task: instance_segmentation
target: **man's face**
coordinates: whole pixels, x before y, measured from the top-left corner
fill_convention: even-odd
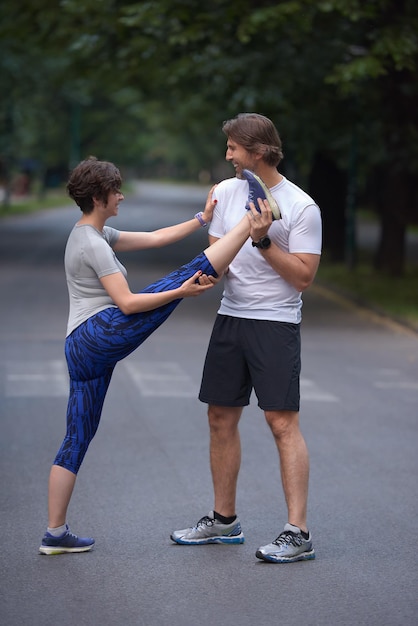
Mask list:
[[[225,159],[229,162],[231,162],[235,170],[237,178],[243,178],[242,173],[243,169],[248,169],[252,171],[256,171],[258,159],[251,153],[246,150],[242,145],[237,143],[230,138],[227,139],[227,147]]]

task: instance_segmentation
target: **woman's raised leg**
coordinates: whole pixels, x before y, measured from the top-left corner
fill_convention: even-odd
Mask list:
[[[204,253],[211,264],[218,274],[222,274],[227,268],[248,238],[250,233],[250,213],[244,215],[240,222],[236,226],[210,246],[204,250]]]

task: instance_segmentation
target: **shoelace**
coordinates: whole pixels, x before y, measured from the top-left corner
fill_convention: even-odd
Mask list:
[[[296,547],[301,546],[304,540],[301,534],[296,534],[290,531],[283,531],[272,543],[279,546],[282,545],[287,545],[291,544]]]
[[[69,538],[71,538],[73,540],[78,540],[78,536],[73,533],[72,533],[69,529],[65,535],[64,535],[66,539]]]
[[[204,516],[197,522],[196,527],[197,528],[200,526],[206,525],[207,526],[213,526],[215,522],[215,519],[213,519],[208,516]]]

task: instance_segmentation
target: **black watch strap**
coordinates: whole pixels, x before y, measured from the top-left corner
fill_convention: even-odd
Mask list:
[[[264,250],[269,248],[271,244],[271,239],[267,236],[263,236],[258,242],[252,241],[252,246],[260,249],[264,249]]]

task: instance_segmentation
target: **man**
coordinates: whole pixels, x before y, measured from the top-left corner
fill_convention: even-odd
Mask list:
[[[278,172],[277,167],[283,157],[280,138],[272,121],[259,114],[245,113],[225,122],[222,127],[227,139],[226,159],[235,167],[236,178],[224,180],[216,188],[217,205],[209,231],[211,244],[231,229],[241,217],[244,209],[252,200],[256,207],[264,205],[273,211],[253,215],[249,239],[230,265],[225,277],[224,291],[207,352],[199,399],[207,404],[210,430],[210,460],[215,500],[213,510],[193,527],[173,532],[170,539],[179,544],[242,543],[244,538],[235,508],[237,480],[240,466],[241,454],[238,425],[244,406],[248,405],[253,388],[273,436],[279,453],[282,484],[288,511],[287,523],[277,539],[257,550],[256,557],[267,561],[282,563],[316,558],[307,524],[307,508],[309,465],[308,451],[299,427],[299,409],[301,293],[310,286],[318,268],[321,250],[321,219],[319,209],[312,198]]]

